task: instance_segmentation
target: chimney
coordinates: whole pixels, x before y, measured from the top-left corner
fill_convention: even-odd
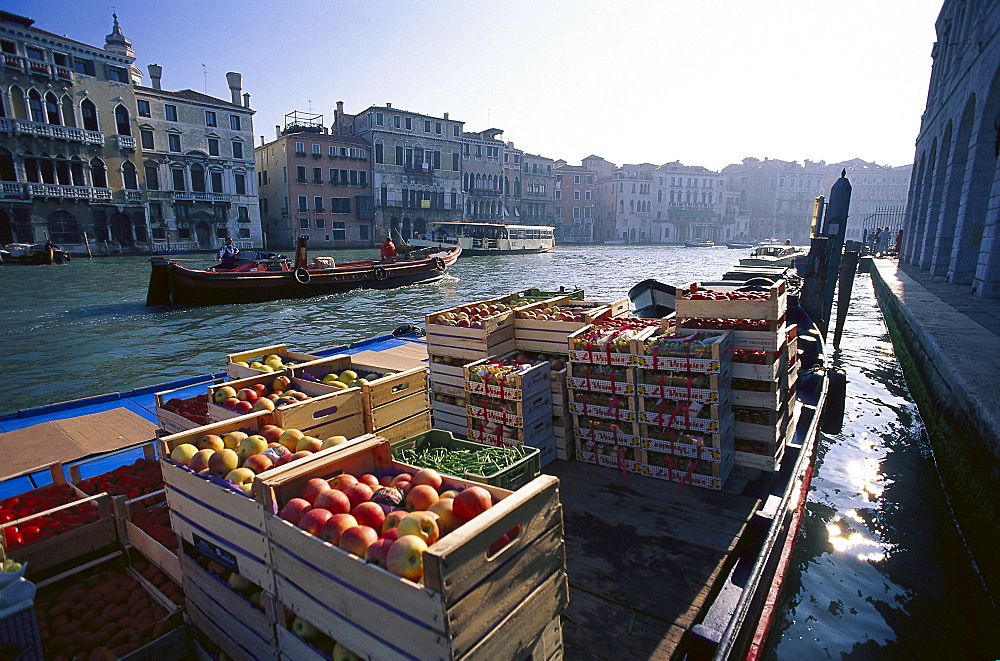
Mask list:
[[[152,89],[161,89],[162,67],[156,64],[151,64],[146,67],[150,76]]]
[[[275,126],[276,130],[276,137],[279,138],[282,136],[282,132],[280,124]]]
[[[449,118],[449,113],[447,112],[446,111],[443,115],[443,119],[448,120]]]
[[[243,93],[243,107],[250,109],[250,93]]]
[[[391,109],[392,108],[391,103],[386,102],[386,108],[389,109]]]
[[[226,75],[227,80],[231,93],[232,103],[235,105],[240,105],[241,101],[240,97],[241,95],[242,77],[240,73],[234,72],[228,72]]]

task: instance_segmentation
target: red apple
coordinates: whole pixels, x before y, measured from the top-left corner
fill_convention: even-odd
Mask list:
[[[383,533],[381,538],[384,539],[394,540],[398,539],[398,526],[392,528],[388,530]]]
[[[393,573],[410,580],[416,581],[423,577],[423,554],[427,549],[427,545],[420,537],[413,535],[405,535],[394,541],[387,554],[386,561],[386,568]]]
[[[313,508],[304,514],[297,525],[308,533],[318,536],[320,532],[326,523],[334,514],[328,510],[321,508]]]
[[[330,481],[331,487],[342,491],[347,487],[352,486],[358,483],[358,479],[354,476],[347,473],[343,473],[336,476]]]
[[[364,558],[366,562],[377,566],[386,567],[386,557],[390,548],[394,542],[396,538],[390,539],[386,537],[382,537],[367,547]]]
[[[268,393],[268,389],[266,385],[262,383],[255,383],[250,387],[259,398],[265,397]]]
[[[453,509],[454,513],[463,521],[468,521],[492,507],[492,497],[489,491],[479,486],[473,486],[464,490],[454,498]]]
[[[494,555],[510,543],[510,539],[508,535],[504,534],[490,545],[488,549],[488,555],[490,556]]]
[[[243,467],[248,468],[256,474],[259,474],[271,468],[275,463],[267,456],[263,454],[250,455],[243,464]]]
[[[325,480],[321,478],[312,478],[305,483],[300,491],[299,496],[314,505],[318,496],[323,492],[331,489],[329,483]]]
[[[247,401],[252,404],[259,398],[257,394],[253,389],[249,388],[245,388],[240,390],[236,393],[236,398],[241,401]]]
[[[235,410],[235,408],[239,403],[241,401],[234,397],[232,397],[224,400],[221,405],[225,408],[231,410]]]
[[[283,507],[279,515],[283,519],[288,521],[294,525],[297,525],[305,513],[309,511],[312,507],[310,503],[304,499],[300,498],[293,498]]]
[[[275,425],[265,425],[257,432],[266,439],[268,443],[277,443],[284,430],[282,428]]]
[[[381,485],[379,479],[374,475],[369,473],[361,475],[358,479],[359,482],[366,484],[374,489]]]
[[[419,484],[412,487],[406,498],[407,508],[413,511],[426,510],[438,500],[438,494],[435,488],[429,484]]]
[[[412,476],[407,473],[401,473],[393,478],[390,482],[390,486],[396,486],[400,482],[412,482]]]
[[[369,546],[378,540],[378,533],[372,528],[365,525],[360,525],[346,529],[342,532],[338,544],[340,548],[359,557],[364,558],[367,550]]]
[[[351,514],[356,518],[360,525],[368,525],[376,530],[380,530],[385,520],[386,516],[382,506],[374,502],[368,501],[359,504],[351,510]]]
[[[335,514],[342,513],[348,513],[352,510],[350,499],[341,491],[332,488],[318,494],[314,506],[317,507],[322,507],[329,510]]]
[[[429,485],[436,491],[441,487],[443,480],[441,476],[436,470],[429,468],[419,469],[413,476],[412,480],[413,486],[424,485]]]
[[[311,456],[313,452],[306,450],[301,450],[303,451],[298,451],[292,454],[288,455],[288,462],[292,462]]]
[[[387,475],[379,479],[379,484],[382,486],[390,486],[393,478]]]
[[[319,533],[319,537],[325,541],[334,545],[338,545],[343,532],[358,525],[357,521],[352,515],[345,513],[338,513],[330,517]]]
[[[381,530],[383,535],[387,534],[389,530],[394,529],[399,526],[399,522],[409,513],[404,510],[396,510],[386,514]]]
[[[357,483],[341,490],[348,496],[352,506],[352,509],[362,503],[370,500],[373,494],[372,488],[365,484]]]
[[[250,413],[253,409],[253,405],[251,402],[244,400],[238,400],[236,404],[234,405],[232,410],[237,413]]]

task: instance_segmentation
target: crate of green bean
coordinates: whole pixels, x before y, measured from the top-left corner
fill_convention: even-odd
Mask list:
[[[504,448],[491,446],[455,438],[451,432],[434,429],[418,435],[391,444],[392,455],[395,460],[421,468],[432,468],[441,473],[510,490],[516,490],[540,474],[540,454],[538,449],[524,445]]]

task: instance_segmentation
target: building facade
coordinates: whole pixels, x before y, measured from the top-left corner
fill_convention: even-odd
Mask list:
[[[369,107],[356,115],[344,114],[342,102],[338,102],[331,134],[361,137],[371,148],[376,241],[382,241],[393,227],[405,238],[427,233],[429,222],[462,221],[466,204],[462,176],[463,122],[450,119],[446,112],[441,118],[393,108],[390,104]]]
[[[520,217],[513,220],[519,224],[542,225],[553,225],[555,221],[553,205],[554,200],[555,178],[553,167],[555,163],[554,159],[524,152],[521,156],[521,198],[518,210]]]
[[[850,211],[845,239],[855,241],[869,240],[873,228],[889,226],[894,231],[901,228],[912,171],[912,164],[900,166],[883,166],[857,159],[828,165],[823,187],[826,196],[844,169],[852,187]]]
[[[507,145],[500,138],[503,130],[493,128],[480,132],[463,132],[462,171],[462,189],[465,194],[465,219],[470,221],[498,223],[503,222],[504,214],[503,159]]]
[[[522,211],[521,207],[522,195],[521,163],[524,155],[524,151],[515,147],[514,143],[507,141],[502,160],[503,186],[503,222],[512,223],[521,222]]]
[[[372,192],[371,151],[367,141],[357,136],[331,134],[323,124],[323,116],[295,112],[286,115],[285,127],[277,127],[277,139],[255,148],[255,159],[259,175],[261,220],[269,249],[293,248],[299,236],[308,237],[308,247],[316,248],[370,247],[375,244],[375,212]]]
[[[252,111],[249,107],[249,94],[242,96],[242,77],[237,73],[226,74],[232,100],[220,99],[188,89],[177,91],[162,90],[162,67],[149,65],[150,87],[134,86],[138,143],[149,214],[150,232],[154,250],[210,250],[222,244],[226,236],[231,236],[240,248],[263,246],[253,151]]]
[[[0,11],[0,49],[3,57],[0,76],[0,245],[12,242],[35,243],[50,240],[71,252],[114,252],[148,247],[148,230],[135,135],[133,80],[142,74],[134,67],[135,56],[115,17],[113,27],[102,49],[34,28],[31,19]]]
[[[682,243],[686,241],[705,240],[721,243],[733,240],[736,231],[733,223],[726,222],[725,177],[702,166],[687,166],[676,161],[661,165],[652,172],[656,196],[652,203],[655,211],[651,221],[650,241],[658,243]]]
[[[723,169],[722,173],[726,178],[726,192],[739,197],[738,216],[742,218],[739,226],[746,226],[747,238],[751,240],[791,240],[793,244],[808,245],[814,199],[824,193],[824,178],[829,171],[824,161],[805,161],[805,165],[792,162],[766,158],[762,160],[752,157]]]
[[[555,235],[557,242],[568,243],[591,243],[595,241],[594,223],[596,216],[596,172],[582,166],[572,166],[558,160],[554,169],[555,177],[554,203]]]

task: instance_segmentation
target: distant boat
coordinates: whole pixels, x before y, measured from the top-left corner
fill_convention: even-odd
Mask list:
[[[752,242],[731,242],[727,244],[727,248],[734,249],[748,249],[756,247],[757,244]]]
[[[708,239],[696,239],[692,241],[685,241],[685,247],[714,247],[715,243]]]
[[[740,265],[747,266],[761,266],[792,267],[798,258],[807,258],[808,254],[802,247],[787,245],[761,245],[754,249],[750,256],[739,260]]]
[[[63,264],[70,262],[70,255],[59,247],[52,244],[34,244],[34,245],[16,243],[8,245],[0,251],[0,262],[14,264],[37,265]]]

